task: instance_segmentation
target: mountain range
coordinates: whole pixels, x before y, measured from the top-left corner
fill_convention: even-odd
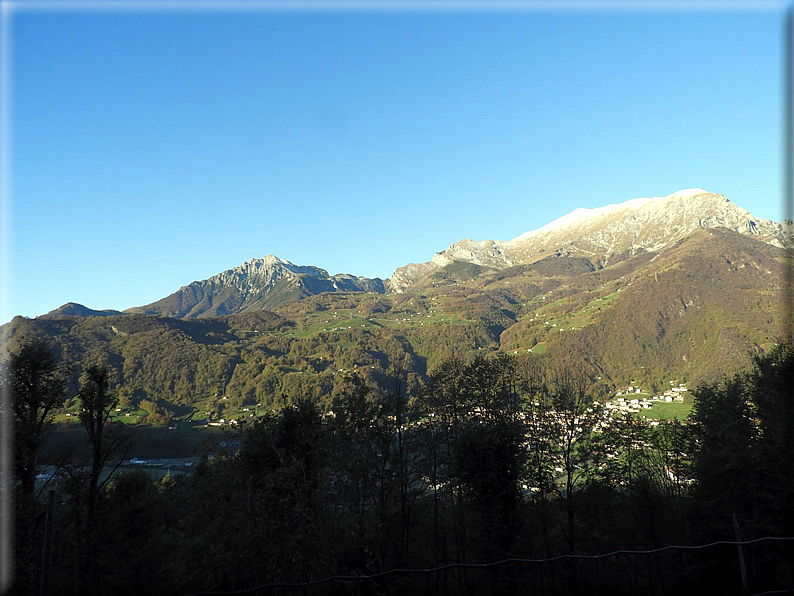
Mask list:
[[[633,199],[622,203],[593,209],[578,209],[541,227],[508,241],[476,241],[464,239],[435,254],[431,260],[398,268],[388,280],[373,279],[345,274],[329,275],[326,270],[313,266],[299,266],[272,254],[260,259],[254,259],[204,280],[193,282],[170,295],[147,305],[131,308],[125,312],[184,318],[219,316],[252,310],[271,309],[280,304],[327,292],[372,292],[380,294],[402,293],[430,274],[458,261],[495,269],[531,264],[548,256],[585,258],[591,261],[594,267],[604,268],[614,261],[643,252],[660,253],[700,229],[725,228],[780,248],[792,246],[792,226],[755,217],[723,196],[700,189],[688,189],[663,197]],[[117,311],[95,311],[70,303],[48,314],[94,315]]]
[[[202,281],[196,281],[153,303],[124,311],[95,311],[72,302],[36,319],[15,318],[6,337],[7,350],[36,337],[48,340],[77,373],[86,362],[101,360],[113,368],[119,390],[131,399],[144,399],[163,405],[196,404],[218,393],[236,404],[255,403],[274,404],[299,393],[325,400],[351,371],[377,384],[395,367],[420,377],[446,357],[484,351],[528,354],[574,365],[602,383],[604,392],[633,383],[656,387],[673,379],[693,383],[710,380],[747,366],[752,352],[766,349],[791,328],[786,302],[794,234],[791,221],[780,223],[756,218],[721,195],[694,188],[662,197],[636,199],[595,209],[580,209],[509,241],[461,239],[424,262],[400,267],[386,281],[329,272],[314,266],[298,266],[274,255],[252,260]]]

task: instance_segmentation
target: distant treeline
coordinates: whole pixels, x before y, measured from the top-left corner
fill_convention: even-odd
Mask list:
[[[49,414],[63,400],[69,376],[43,344],[24,345],[12,356],[2,381],[15,391],[16,594],[39,594],[44,551],[51,553],[52,566],[47,576],[50,594],[183,594],[242,590],[274,583],[304,582],[339,575],[369,575],[393,569],[421,569],[456,563],[486,563],[512,558],[547,559],[565,554],[597,554],[621,549],[648,550],[668,545],[700,545],[711,541],[794,536],[794,453],[792,449],[794,344],[787,340],[754,360],[753,370],[697,388],[689,420],[652,422],[627,415],[609,416],[589,377],[547,358],[482,357],[445,359],[420,383],[408,368],[391,366],[376,384],[352,373],[333,387],[330,401],[320,404],[312,395],[291,395],[292,404],[237,429],[240,450],[203,462],[193,477],[170,477],[154,483],[144,471],[118,473],[103,481],[104,465],[123,456],[130,439],[108,416],[120,397],[111,390],[108,369],[88,366],[80,378],[81,419],[92,456],[89,461],[73,461],[63,453],[61,481],[55,486],[54,541],[49,552],[45,543],[46,499],[33,480]],[[559,576],[560,563],[532,579],[509,563],[479,574],[458,568],[417,579],[402,574],[362,583],[332,582],[306,590],[267,589],[259,593],[364,594],[462,593],[545,594],[631,593],[631,567],[570,565]],[[639,572],[652,591],[636,593],[742,594],[742,576],[736,546],[728,570],[723,557],[678,554],[641,560]],[[777,590],[794,586],[790,546],[749,552],[741,564],[750,590]]]

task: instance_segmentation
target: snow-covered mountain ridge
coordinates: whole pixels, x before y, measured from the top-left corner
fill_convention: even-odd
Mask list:
[[[423,276],[456,260],[492,267],[501,268],[532,262],[550,255],[595,257],[605,265],[616,255],[643,251],[660,252],[701,228],[727,228],[779,247],[792,247],[792,222],[784,224],[753,217],[749,212],[732,203],[723,195],[697,188],[682,190],[663,197],[637,198],[620,203],[592,209],[579,208],[537,229],[525,233],[509,241],[476,241],[465,239],[455,243],[437,254],[428,263],[414,264],[397,269],[388,283],[388,291],[399,293]]]

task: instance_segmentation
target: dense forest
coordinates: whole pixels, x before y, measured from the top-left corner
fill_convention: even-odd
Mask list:
[[[41,341],[21,345],[11,356],[2,382],[15,393],[15,594],[54,594],[191,594],[195,593],[408,594],[622,594],[750,594],[794,588],[794,460],[792,456],[794,344],[786,340],[754,358],[752,369],[697,387],[688,420],[653,421],[608,413],[592,379],[561,359],[503,355],[442,359],[421,379],[410,371],[410,354],[389,366],[381,375],[364,377],[351,370],[331,385],[324,401],[295,389],[287,402],[265,415],[228,429],[230,448],[204,459],[193,476],[167,476],[156,481],[144,471],[101,473],[125,455],[131,436],[110,414],[125,392],[111,383],[112,370],[102,363],[82,368],[77,395],[86,456],[62,452],[57,482],[37,488],[35,477],[51,414],[64,403],[71,374]],[[653,552],[591,557],[619,550]],[[657,551],[668,545],[691,547]]]

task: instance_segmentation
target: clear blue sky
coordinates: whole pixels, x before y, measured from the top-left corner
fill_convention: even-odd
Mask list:
[[[311,264],[339,273],[386,277],[405,263],[425,261],[459,238],[508,240],[573,210],[698,187],[723,194],[758,217],[782,220],[782,12],[479,12],[93,13],[19,10],[12,17],[10,286],[4,320],[14,315],[37,316],[72,300],[93,308],[123,309],[152,302],[191,282],[272,252],[297,264]]]

